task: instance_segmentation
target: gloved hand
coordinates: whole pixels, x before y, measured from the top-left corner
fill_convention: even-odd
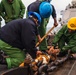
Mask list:
[[[56,23],[55,21],[54,26],[57,27],[58,25],[57,21]]]
[[[46,51],[49,55],[54,48],[54,46],[51,46],[48,51],[47,49]]]
[[[36,54],[38,56],[42,54],[42,53],[39,49]]]
[[[54,49],[54,46],[53,46],[46,52],[49,54],[57,55],[60,51],[59,49]]]

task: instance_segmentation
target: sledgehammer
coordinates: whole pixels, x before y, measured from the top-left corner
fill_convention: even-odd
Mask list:
[[[37,42],[36,47],[47,37],[47,35],[56,27],[54,26],[42,37],[40,42]]]

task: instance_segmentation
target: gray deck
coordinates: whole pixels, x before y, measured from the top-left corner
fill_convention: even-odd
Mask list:
[[[1,75],[1,73],[4,73],[2,72],[7,71],[7,69],[6,65],[2,65],[0,64],[0,75]]]
[[[62,65],[58,67],[58,69],[50,73],[49,75],[76,75],[76,60],[70,60],[66,62]]]
[[[66,61],[65,63],[58,67],[58,69],[54,70],[54,71],[49,73],[49,75],[76,75],[76,60],[68,60],[70,61]],[[7,69],[5,65],[0,65],[0,75],[4,72],[8,70]]]

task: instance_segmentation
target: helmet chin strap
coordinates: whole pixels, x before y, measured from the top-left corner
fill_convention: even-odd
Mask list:
[[[37,26],[39,26],[38,21],[36,18],[33,18],[33,19],[35,22]]]
[[[36,24],[36,26],[39,26],[38,21],[38,19],[32,16],[30,16],[34,21]]]

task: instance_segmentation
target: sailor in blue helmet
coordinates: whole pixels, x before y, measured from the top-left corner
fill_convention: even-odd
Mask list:
[[[14,20],[8,23],[0,29],[0,50],[3,50],[4,52],[8,57],[5,61],[3,61],[3,57],[0,56],[0,64],[2,63],[3,65],[3,63],[8,65],[8,68],[20,66],[18,65],[20,64],[24,61],[26,54],[25,56],[24,48],[25,50],[25,51],[29,53],[32,57],[33,58],[34,58],[37,56],[35,55],[41,53],[41,51],[37,50],[35,46],[36,44],[35,39],[36,41],[36,37],[37,35],[39,40],[40,38],[37,28],[40,24],[41,22],[41,18],[39,14],[35,12],[29,12],[28,15],[29,17],[25,19],[20,19]]]
[[[39,28],[39,32],[41,37],[43,37],[46,33],[46,27],[48,23],[50,15],[52,15],[54,22],[54,24],[55,28],[58,24],[56,18],[56,13],[55,9],[53,5],[49,3],[51,0],[45,1],[46,0],[40,1],[41,0],[36,0],[36,1],[30,4],[27,9],[27,12],[32,11],[34,11],[40,14],[42,19],[41,26]],[[45,50],[43,51],[47,50],[47,43],[46,39],[44,39],[39,46],[40,51],[41,50]],[[50,25],[51,25],[51,24],[50,23]]]

